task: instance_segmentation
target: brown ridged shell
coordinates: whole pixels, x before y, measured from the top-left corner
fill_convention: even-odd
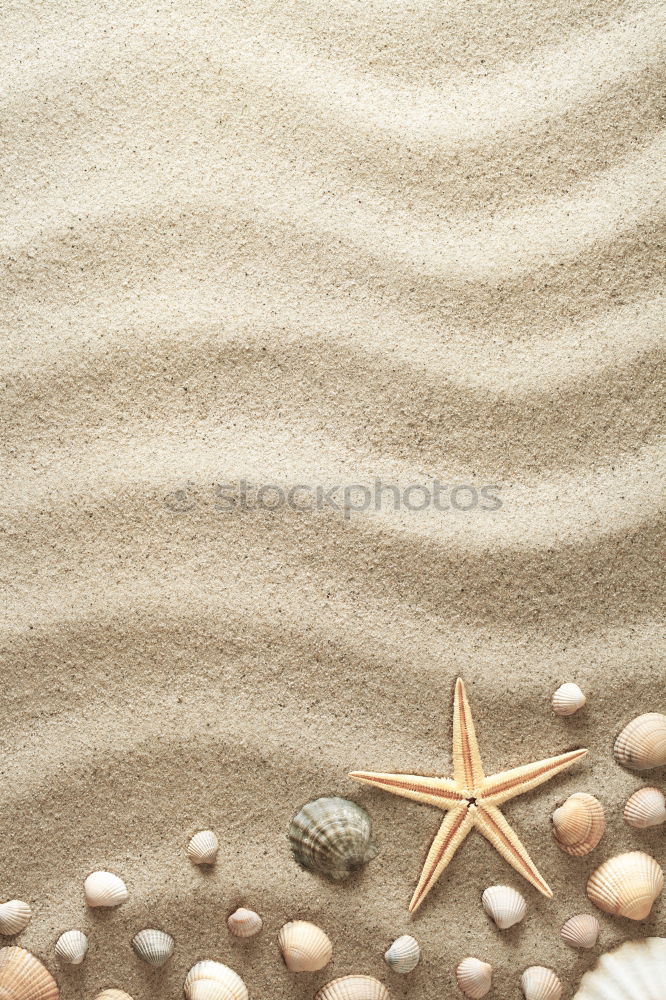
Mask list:
[[[581,857],[589,853],[597,846],[605,831],[605,820],[603,807],[595,797],[586,793],[573,793],[553,814],[553,832],[558,845],[567,853],[573,856]]]
[[[19,947],[7,947],[0,949],[0,1000],[58,1000],[60,995],[57,983],[51,974],[39,960],[27,950]]]

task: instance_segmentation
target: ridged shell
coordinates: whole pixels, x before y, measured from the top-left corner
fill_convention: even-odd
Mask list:
[[[255,911],[241,907],[232,913],[227,920],[227,925],[231,934],[239,938],[250,938],[256,935],[262,930],[263,924],[262,918]]]
[[[624,728],[615,741],[614,754],[619,764],[634,770],[645,770],[666,765],[666,715],[658,713],[648,713],[635,718]]]
[[[114,989],[107,989],[98,994],[95,1000],[133,1000],[133,998],[128,994],[120,990]]]
[[[248,1000],[248,991],[242,979],[233,970],[221,963],[214,961],[206,960],[197,963],[191,968],[186,977],[184,984],[184,992],[187,1000]]]
[[[87,904],[91,907],[115,907],[126,901],[129,895],[125,884],[121,878],[108,871],[97,871],[90,874],[84,882],[84,891]]]
[[[459,964],[456,970],[456,979],[461,992],[472,1000],[480,1000],[490,991],[492,984],[492,966],[474,957],[468,957]]]
[[[59,938],[55,946],[55,954],[62,961],[72,965],[80,965],[85,958],[89,946],[88,937],[80,930],[74,929],[63,933]]]
[[[315,1000],[391,1000],[390,993],[384,985],[374,978],[366,976],[346,976],[332,981],[320,989],[315,996]]]
[[[22,900],[10,900],[0,905],[0,934],[7,936],[13,936],[23,931],[30,921],[32,914],[30,906]]]
[[[652,787],[644,787],[633,793],[626,803],[624,811],[624,818],[628,825],[638,829],[645,829],[663,824],[666,820],[666,800],[663,793],[659,789]]]
[[[573,856],[580,857],[588,854],[597,846],[605,831],[605,820],[603,807],[595,797],[586,793],[573,793],[553,814],[553,832],[558,845],[567,853]]]
[[[485,911],[500,929],[506,929],[523,920],[526,914],[527,906],[525,899],[518,891],[508,886],[501,885],[488,887],[482,895],[482,903]]]
[[[60,995],[56,981],[50,973],[34,955],[21,947],[5,947],[0,950],[0,1000],[58,1000]]]
[[[561,935],[564,941],[571,947],[581,949],[590,949],[596,945],[600,931],[600,924],[596,917],[586,914],[579,914],[568,919],[561,928]]]
[[[526,1000],[560,1000],[562,989],[562,985],[559,979],[551,969],[539,966],[533,966],[525,970],[521,977],[521,985]]]
[[[135,935],[132,941],[132,946],[135,952],[142,960],[155,967],[161,967],[172,956],[174,949],[174,939],[167,933],[157,929],[148,928],[142,930]]]
[[[278,944],[286,967],[293,972],[312,972],[321,970],[328,964],[332,955],[332,944],[329,938],[323,930],[314,924],[307,921],[297,920],[286,923],[278,933]]]
[[[219,842],[215,833],[210,830],[205,830],[194,835],[189,842],[187,850],[188,856],[193,863],[199,865],[211,865],[215,863],[219,849]]]
[[[595,967],[584,975],[573,1000],[664,1000],[666,993],[664,984],[666,979],[666,938],[650,938],[645,940],[628,942],[613,951],[602,956]]]
[[[592,873],[587,882],[587,894],[590,900],[604,912],[637,920],[645,919],[650,913],[653,903],[663,890],[664,878],[662,869],[652,857],[642,852],[636,851],[615,856],[605,862]]]
[[[421,955],[421,950],[418,941],[410,935],[402,935],[396,939],[384,955],[384,959],[393,972],[404,974],[408,974],[418,965]]]
[[[322,797],[307,804],[294,816],[290,824],[289,837],[293,854],[298,863],[307,869],[319,872],[335,880],[345,879],[377,855],[378,849],[370,841],[372,825],[368,813],[354,802],[340,797]]]
[[[573,714],[585,705],[587,699],[578,685],[574,683],[565,683],[558,688],[553,695],[552,700],[552,706],[553,710],[557,715],[564,716],[568,716]]]

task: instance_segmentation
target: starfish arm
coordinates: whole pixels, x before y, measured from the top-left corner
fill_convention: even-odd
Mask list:
[[[459,787],[472,790],[480,787],[484,779],[484,774],[473,720],[467,698],[464,682],[458,677],[455,688],[453,730],[453,756],[454,778]]]
[[[485,780],[482,787],[483,802],[498,805],[533,789],[570,767],[589,752],[585,749],[578,749],[564,754],[502,772]]]
[[[417,802],[431,805],[441,809],[449,809],[460,804],[463,800],[462,795],[456,789],[455,782],[450,779],[397,773],[380,773],[360,771],[353,771],[349,776],[356,780]]]
[[[424,899],[443,871],[447,867],[455,853],[473,826],[470,810],[464,804],[451,810],[443,821],[430,849],[419,881],[409,906],[409,912],[413,913],[419,908]]]
[[[536,868],[527,851],[504,817],[499,809],[491,805],[481,805],[476,808],[474,815],[474,824],[479,830],[505,859],[517,871],[545,896],[552,899],[553,893]]]

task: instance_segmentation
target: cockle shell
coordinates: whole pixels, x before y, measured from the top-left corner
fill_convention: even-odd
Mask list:
[[[379,849],[370,841],[372,825],[368,813],[354,802],[340,797],[322,797],[307,804],[294,816],[290,824],[289,837],[294,857],[304,868],[322,873],[335,880],[343,880],[377,855]]]
[[[58,1000],[60,995],[56,981],[50,973],[34,955],[21,947],[5,947],[0,950],[0,1000]]]
[[[606,861],[593,872],[587,881],[587,894],[590,900],[604,912],[637,920],[645,919],[650,913],[653,903],[663,890],[664,882],[664,875],[660,865],[650,856],[640,851],[636,851],[615,856]]]
[[[562,989],[561,982],[552,970],[541,966],[533,966],[525,970],[521,977],[521,985],[526,1000],[560,1000]]]
[[[128,994],[120,990],[114,989],[107,989],[98,994],[95,1000],[133,1000],[133,998]]]
[[[328,964],[332,955],[332,944],[329,938],[323,930],[314,924],[307,921],[295,920],[287,923],[282,927],[278,935],[278,944],[286,967],[293,972],[312,972],[321,970]]]
[[[600,931],[600,924],[596,917],[586,914],[579,914],[568,919],[561,928],[561,935],[563,939],[571,948],[588,949],[595,947]]]
[[[7,936],[13,936],[18,934],[23,931],[30,921],[32,916],[32,912],[30,906],[22,900],[10,900],[0,905],[0,934]]]
[[[474,957],[468,957],[459,964],[456,970],[456,979],[461,992],[472,1000],[480,1000],[490,991],[492,984],[492,966]]]
[[[211,865],[215,863],[219,849],[219,842],[215,833],[210,830],[205,830],[194,835],[189,842],[187,850],[188,856],[193,863],[197,865]]]
[[[586,793],[573,793],[553,814],[553,834],[560,847],[571,856],[581,857],[589,853],[597,846],[605,831],[605,820],[603,807],[595,797]]]
[[[250,938],[256,935],[262,930],[263,924],[262,918],[255,911],[241,907],[236,910],[228,917],[227,924],[230,933],[239,938]]]
[[[63,933],[59,938],[55,946],[55,954],[62,961],[74,965],[80,965],[83,961],[86,955],[89,945],[87,936],[80,930],[74,929]]]
[[[615,759],[622,765],[633,770],[643,770],[664,766],[666,762],[666,715],[658,713],[648,713],[635,718],[624,728],[615,741],[614,750]]]
[[[382,983],[372,977],[364,976],[346,976],[332,981],[320,989],[315,996],[315,1000],[391,1000],[389,991]]]
[[[574,683],[565,683],[558,688],[553,695],[552,700],[552,706],[553,710],[557,715],[564,716],[568,716],[573,714],[585,705],[587,699],[578,685]]]
[[[84,883],[84,891],[87,904],[91,907],[115,907],[126,901],[129,895],[125,884],[121,878],[108,871],[96,871],[87,876]]]
[[[142,960],[155,967],[161,967],[172,956],[174,949],[174,939],[167,933],[157,929],[149,928],[137,933],[132,941],[132,946],[135,952]]]
[[[624,811],[624,819],[628,825],[638,829],[644,829],[663,824],[666,820],[666,800],[663,793],[659,789],[652,787],[644,787],[633,793],[626,803]]]
[[[184,984],[184,992],[187,1000],[248,1000],[248,991],[242,979],[233,970],[221,963],[214,961],[207,960],[196,963],[187,974]]]
[[[506,929],[523,920],[527,910],[527,904],[521,893],[509,886],[500,885],[488,887],[482,895],[482,903],[485,911],[494,921],[498,928]]]
[[[666,938],[651,938],[644,940],[627,942],[612,952],[603,955],[594,968],[583,976],[574,1000],[662,1000],[666,994],[664,985],[666,977]]]
[[[393,972],[404,974],[408,974],[418,965],[421,954],[421,950],[418,941],[410,935],[402,935],[396,939],[384,955],[384,959]]]

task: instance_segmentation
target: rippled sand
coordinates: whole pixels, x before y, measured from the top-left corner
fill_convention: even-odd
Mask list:
[[[622,804],[643,779],[621,771],[610,756],[614,732],[634,714],[664,708],[662,431],[664,384],[664,7],[646,2],[322,0],[267,2],[53,0],[2,5],[2,308],[5,333],[3,422],[8,444],[3,515],[6,540],[0,801],[1,894],[30,900],[36,916],[19,940],[55,966],[52,947],[60,931],[81,926],[92,938],[85,965],[59,974],[64,998],[92,998],[101,986],[121,986],[137,999],[179,997],[184,973],[197,958],[220,958],[244,975],[253,1000],[309,1000],[326,979],[352,971],[379,975],[398,999],[455,995],[453,968],[468,953],[493,962],[498,1000],[516,997],[525,965],[552,964],[570,991],[594,958],[562,945],[558,926],[585,904],[585,877],[608,854],[640,846],[658,854],[660,832],[630,833],[621,820]],[[593,751],[583,764],[505,809],[556,894],[549,902],[521,881],[479,836],[470,837],[414,921],[406,909],[440,814],[357,785],[345,776],[350,769],[449,771],[452,680],[465,676],[489,772],[585,744]],[[215,483],[340,485],[494,484],[500,510],[312,512],[225,509]],[[381,853],[360,878],[344,886],[323,883],[294,866],[284,837],[290,816],[304,801],[330,791],[350,795],[371,810]],[[575,789],[596,793],[606,805],[609,833],[588,859],[570,859],[552,843],[548,815]],[[293,977],[276,956],[275,931],[292,916],[315,919],[334,938],[334,961],[323,974]],[[530,909],[525,923],[500,936],[480,909],[481,891],[497,881],[523,887]],[[125,877],[131,900],[112,914],[85,911],[82,878],[102,866]],[[129,937],[145,925],[172,932],[177,952],[164,971],[150,971],[130,952]],[[405,980],[388,973],[381,955],[393,937],[410,930],[422,941],[424,962]],[[204,875],[184,855],[188,836],[209,825],[221,835],[220,864]],[[241,902],[262,912],[266,931],[249,945],[230,940],[224,919]],[[549,710],[550,693],[563,680],[577,680],[590,698],[579,718],[556,719]],[[603,918],[601,946],[663,930],[663,903],[642,926]]]

